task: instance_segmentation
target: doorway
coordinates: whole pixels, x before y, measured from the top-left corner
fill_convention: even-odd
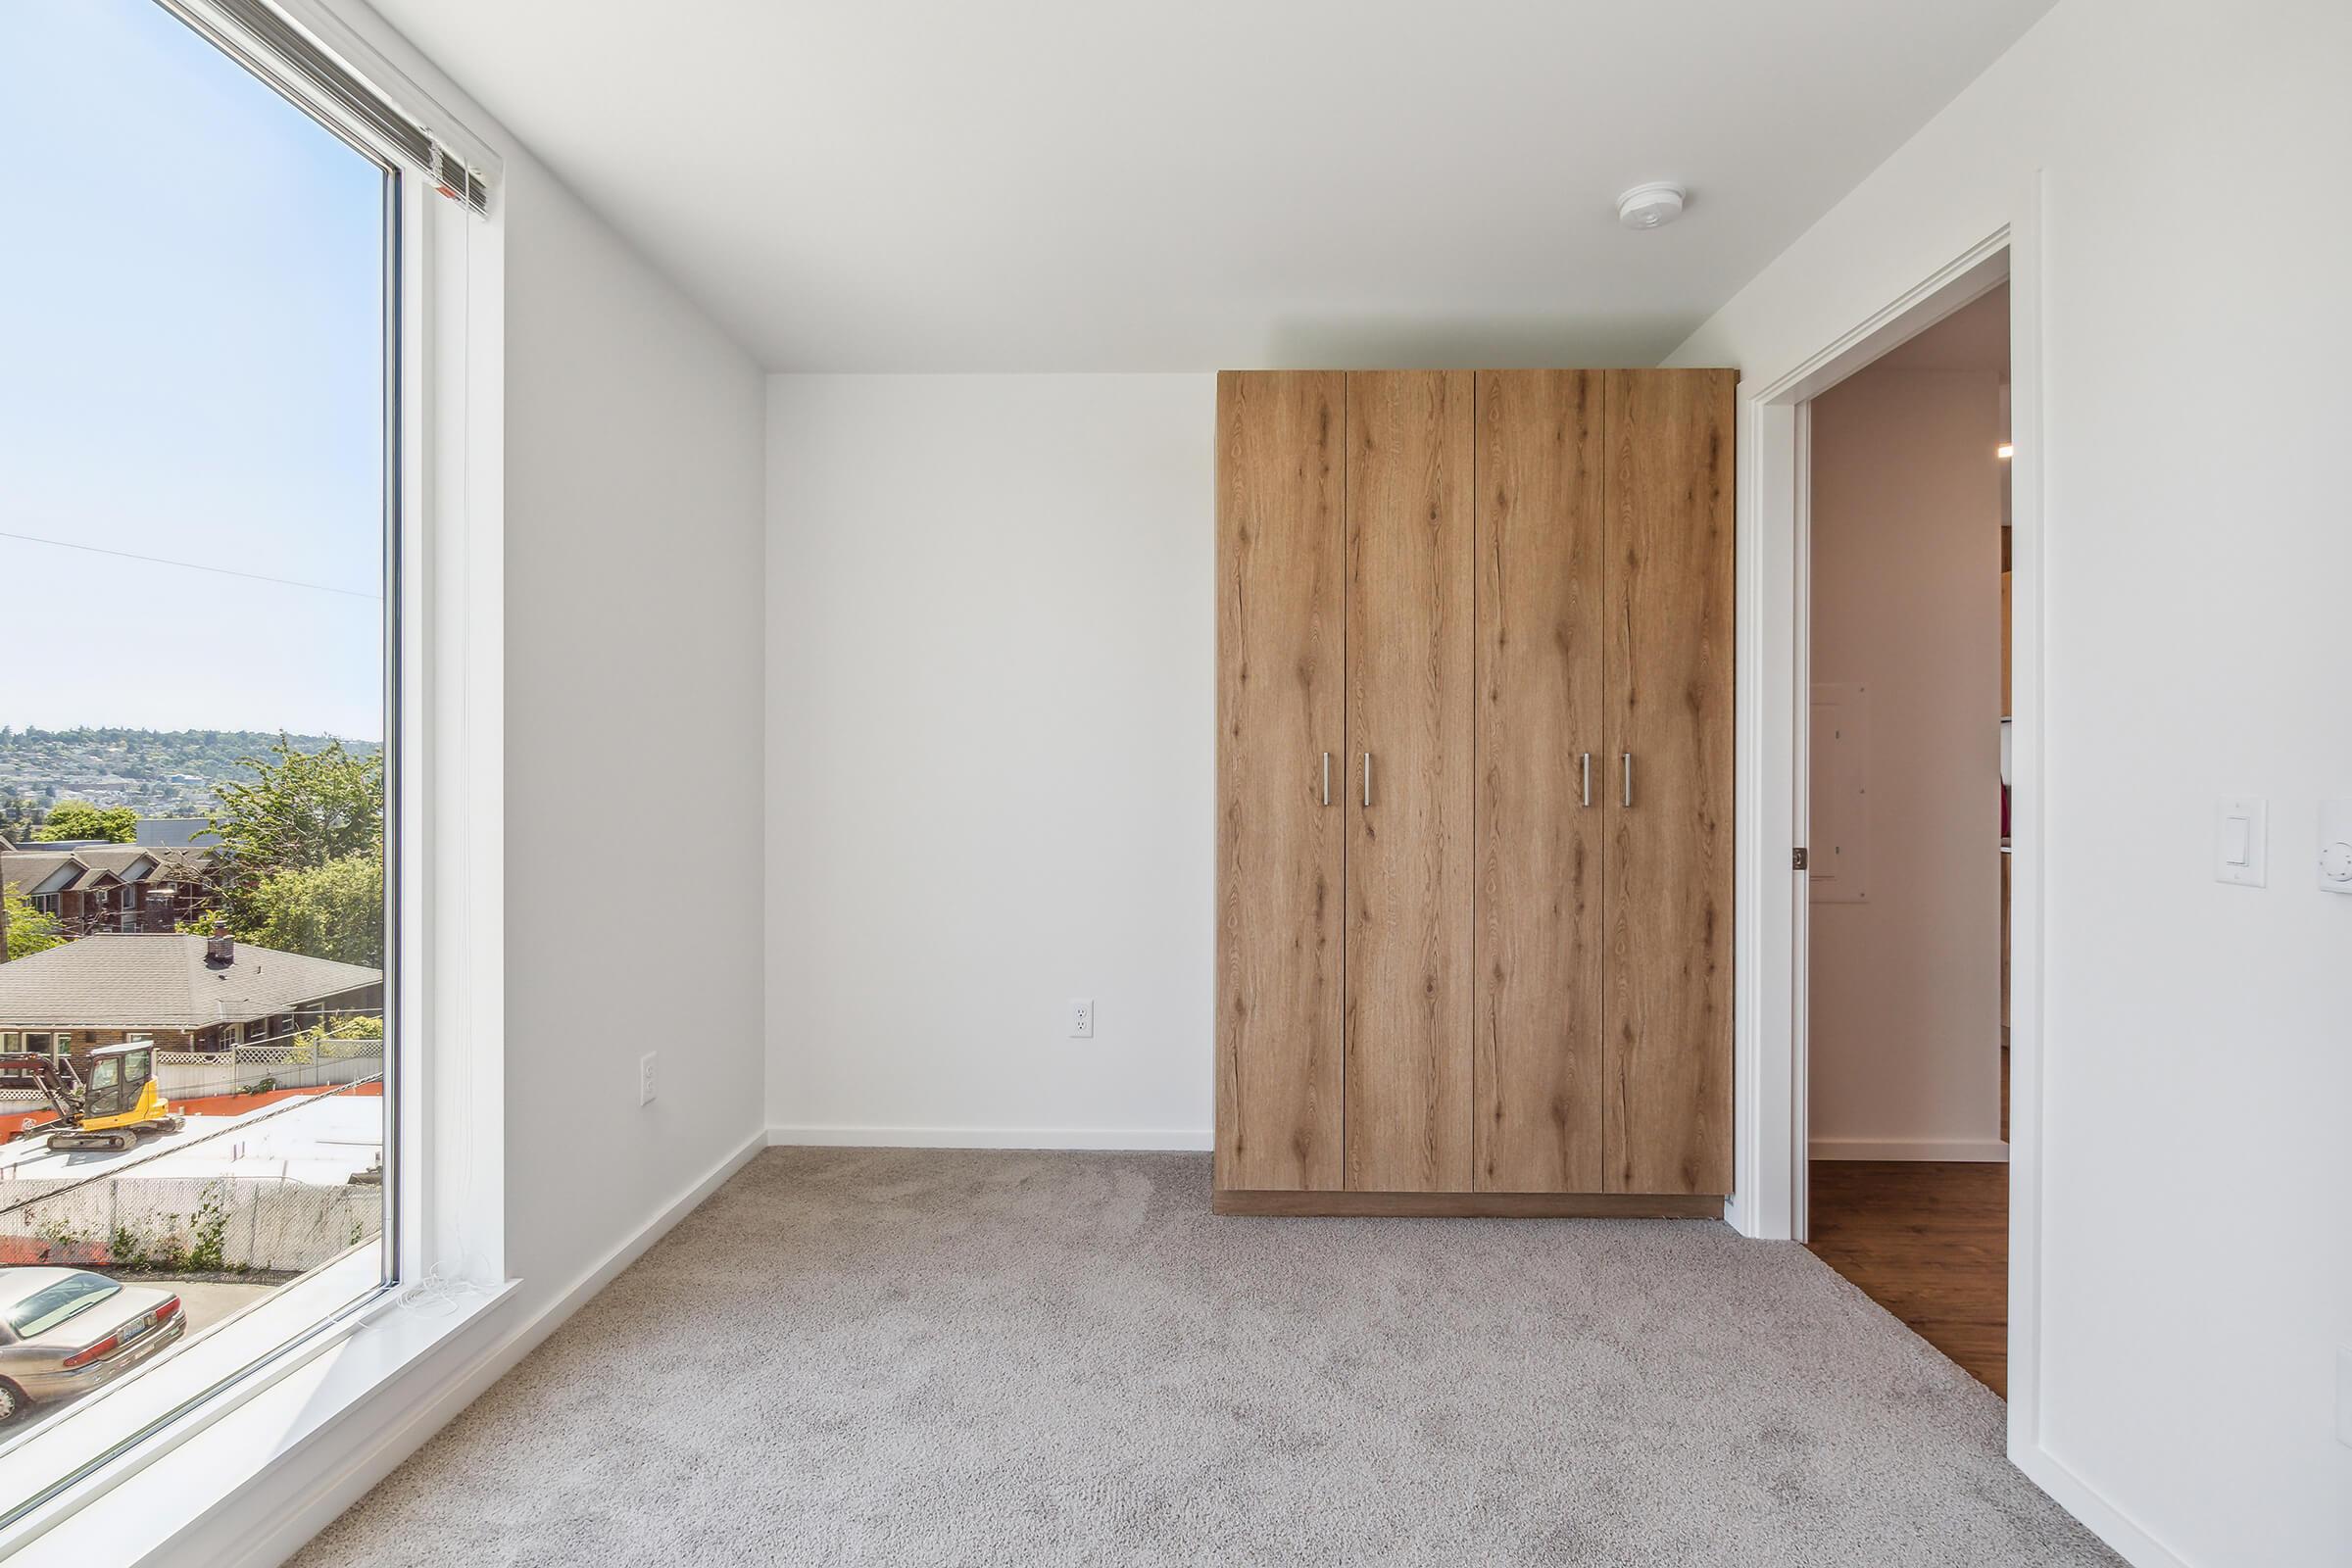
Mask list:
[[[2007,1185],[2007,1450],[2020,1465],[2039,1466],[2040,1170],[2043,1041],[2041,1024],[2042,614],[2045,600],[2039,175],[2008,192],[2000,226],[1924,274],[1867,303],[1792,324],[1783,369],[1742,387],[1740,421],[1739,773],[1738,1018],[1737,1192],[1725,1217],[1745,1236],[1807,1241],[1810,1205],[1808,994],[1811,689],[1810,425],[1813,399],[2006,282],[2010,322],[2011,658],[2009,1020],[2011,1057]]]
[[[2008,630],[2009,291],[2000,283],[1818,394],[1808,404],[1810,734],[1807,948],[1809,1241],[1817,1254],[1995,1392],[2006,1390],[2007,1282],[2006,1003]]]

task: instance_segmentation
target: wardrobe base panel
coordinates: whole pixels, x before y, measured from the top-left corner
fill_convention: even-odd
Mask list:
[[[1452,1217],[1518,1218],[1572,1217],[1722,1218],[1725,1199],[1720,1195],[1561,1194],[1486,1192],[1399,1192],[1240,1190],[1212,1190],[1212,1211],[1221,1214],[1274,1217]]]

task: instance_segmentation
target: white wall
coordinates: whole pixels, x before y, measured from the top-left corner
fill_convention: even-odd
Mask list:
[[[2041,420],[2015,439],[2042,444],[2045,533],[2045,947],[2040,1360],[2030,1467],[2080,1484],[2079,1501],[2148,1563],[2341,1566],[2352,1539],[2352,1451],[2333,1440],[2335,1348],[2352,1345],[2352,1234],[2343,1192],[2352,1088],[2352,901],[2314,889],[2315,801],[2352,793],[2352,624],[2338,605],[2352,556],[2338,454],[2352,422],[2352,306],[2342,281],[2352,209],[2336,198],[2352,156],[2352,8],[2312,0],[2216,6],[2183,0],[2068,0],[1675,353],[1675,364],[1740,364],[1752,387],[1768,384],[2015,217],[2038,176]],[[2256,891],[2212,880],[2214,802],[2231,791],[2270,799],[2272,885]]]
[[[1207,375],[782,376],[769,380],[768,714],[768,1116],[793,1141],[1209,1148],[1211,1113],[1213,378]],[[1096,1000],[1096,1038],[1067,1039],[1066,1002]]]
[[[749,358],[528,156],[510,155],[506,194],[507,1140],[508,1265],[537,1304],[555,1298],[760,1130],[762,746],[763,376]],[[659,1052],[659,1097],[640,1109],[636,1060]]]
[[[1867,888],[1833,863],[1824,790],[1832,778],[1816,747],[1813,858],[1808,1015],[1811,1151],[1816,1158],[2000,1159],[1999,718],[2001,714],[1999,374],[1994,370],[1906,370],[1873,366],[1813,402],[1811,424],[1812,682],[1861,689],[1864,830],[1856,847]]]
[[[764,378],[755,360],[557,179],[500,121],[360,0],[329,0],[313,8],[353,30],[500,154],[505,175],[476,238],[469,320],[501,319],[504,363],[472,368],[481,395],[504,402],[501,450],[468,455],[469,473],[503,472],[505,807],[504,1268],[520,1282],[519,1320],[548,1309],[761,1130],[761,901],[755,873],[694,877],[696,918],[677,917],[636,837],[662,811],[689,810],[719,852],[756,868],[761,849]],[[660,1098],[638,1106],[637,1059],[658,1050]]]

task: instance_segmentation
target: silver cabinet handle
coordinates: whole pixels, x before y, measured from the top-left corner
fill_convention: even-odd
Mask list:
[[[1634,805],[1633,791],[1634,760],[1633,755],[1630,751],[1623,754],[1623,805],[1629,808]]]
[[[1592,804],[1592,757],[1590,753],[1584,753],[1581,759],[1582,786],[1582,805],[1588,808]]]
[[[1331,755],[1327,752],[1322,754],[1321,798],[1323,806],[1328,807],[1331,803],[1330,775],[1331,771]]]
[[[1365,808],[1372,806],[1372,755],[1367,751],[1363,756],[1363,788],[1362,803]]]

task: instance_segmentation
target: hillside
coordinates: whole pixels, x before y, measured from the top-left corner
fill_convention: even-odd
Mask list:
[[[129,806],[144,817],[206,815],[212,808],[217,785],[253,777],[241,759],[262,755],[280,738],[275,732],[202,730],[163,731],[94,727],[64,730],[0,728],[0,818],[19,816],[8,805],[29,799],[36,817],[58,799],[81,799],[103,807]],[[314,751],[327,745],[328,737],[296,735],[287,737],[299,750]],[[363,756],[376,752],[378,743],[344,741],[347,750]]]

